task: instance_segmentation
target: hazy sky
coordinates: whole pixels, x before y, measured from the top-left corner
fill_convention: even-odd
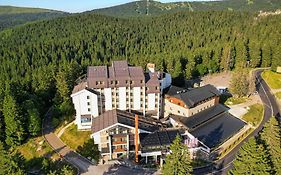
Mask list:
[[[106,7],[117,5],[129,2],[131,2],[134,0],[0,0],[0,5],[8,5],[26,7],[38,7],[43,8],[52,9],[70,12],[80,12],[84,11],[89,10]],[[173,2],[188,1],[192,1],[190,0],[160,0],[160,2]],[[203,0],[191,0],[194,1],[203,1]],[[205,0],[204,1],[208,1],[209,0]]]

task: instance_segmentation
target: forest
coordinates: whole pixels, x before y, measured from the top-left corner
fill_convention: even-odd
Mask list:
[[[276,70],[276,66],[281,65],[281,22],[281,16],[258,17],[254,14],[243,12],[218,11],[216,12],[181,12],[148,18],[136,18],[122,19],[90,13],[76,14],[50,20],[46,20],[28,24],[5,30],[0,33],[0,140],[6,148],[13,148],[26,142],[29,138],[40,134],[41,128],[41,122],[45,112],[52,106],[56,108],[58,115],[69,115],[73,113],[73,106],[71,102],[70,95],[77,78],[86,73],[87,66],[109,64],[113,60],[127,59],[130,64],[144,66],[149,62],[155,63],[158,69],[171,73],[175,84],[182,84],[183,79],[187,79],[223,71],[241,68],[272,67],[272,70]]]

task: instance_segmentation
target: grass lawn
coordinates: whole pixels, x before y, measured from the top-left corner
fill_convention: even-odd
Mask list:
[[[82,146],[90,137],[91,132],[89,131],[77,131],[77,126],[74,124],[72,125],[66,129],[62,136],[61,135],[61,140],[67,145],[71,148],[75,150],[79,147],[77,146]]]
[[[253,125],[253,126],[257,126],[260,122],[262,120],[263,114],[263,106],[260,104],[255,104],[251,106],[250,107],[249,112],[245,114],[242,118],[244,120]]]
[[[243,103],[247,101],[248,99],[248,97],[241,97],[239,98],[231,97],[229,98],[225,101],[226,106],[227,105],[234,105]]]
[[[52,157],[54,160],[58,158],[59,158],[59,156],[53,152],[51,148],[48,144],[47,142],[43,141],[44,140],[43,137],[35,137],[37,138],[32,138],[28,140],[28,142],[18,147],[17,150],[26,158],[24,159],[30,160],[34,158],[42,157],[44,156],[48,157]]]
[[[263,70],[262,76],[263,78],[270,87],[270,88],[275,89],[280,89],[281,87],[281,74],[273,72],[269,70],[265,70],[264,72]]]
[[[16,149],[26,160],[25,165],[27,166],[30,171],[35,170],[39,170],[42,168],[42,164],[43,158],[47,158],[53,160],[51,161],[55,161],[59,159],[59,157],[51,148],[48,144],[47,142],[43,141],[44,140],[43,137],[39,136],[41,137],[31,138],[28,141],[28,142],[16,148],[18,149]]]
[[[281,92],[277,92],[275,95],[277,98],[281,100]]]

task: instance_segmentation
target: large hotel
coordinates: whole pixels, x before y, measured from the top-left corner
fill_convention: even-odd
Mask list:
[[[171,76],[167,73],[155,71],[155,64],[147,64],[147,73],[140,67],[128,66],[127,61],[113,61],[111,66],[92,66],[88,67],[86,78],[73,88],[73,92],[71,96],[73,101],[76,112],[76,123],[79,130],[92,130],[91,137],[98,146],[101,154],[104,161],[118,158],[135,156],[134,157],[144,158],[146,162],[151,161],[161,162],[169,152],[169,146],[173,141],[177,134],[182,138],[184,144],[188,147],[192,157],[195,157],[199,155],[205,159],[209,159],[212,152],[216,150],[222,150],[219,146],[231,145],[231,137],[238,137],[249,129],[249,126],[243,121],[229,113],[227,107],[219,103],[220,92],[214,86],[208,85],[197,88],[184,88],[171,85]]]
[[[92,119],[100,115],[106,111],[117,109],[141,114],[144,116],[150,116],[158,119],[162,112],[162,96],[163,90],[171,85],[171,76],[166,73],[158,71],[156,72],[153,64],[148,64],[148,72],[144,73],[141,67],[128,66],[127,61],[113,61],[112,66],[111,67],[103,66],[92,66],[88,67],[86,80],[82,82],[75,87],[71,96],[73,101],[76,112],[76,122],[78,126],[78,129],[90,129],[92,125]]]

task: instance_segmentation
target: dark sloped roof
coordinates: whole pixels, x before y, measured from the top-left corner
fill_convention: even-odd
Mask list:
[[[193,136],[197,138],[211,149],[214,148],[218,147],[219,145],[227,140],[235,134],[246,125],[246,123],[228,113],[224,113],[220,115],[220,116],[204,125],[190,132]]]
[[[186,89],[174,86],[170,86],[166,93],[168,96],[172,96],[181,100],[189,107],[191,108],[195,106],[199,103],[209,98],[220,95],[219,91],[213,86],[208,84],[208,85],[197,88],[190,89]]]
[[[176,137],[178,135],[180,135],[179,130],[164,130],[160,131],[156,131],[145,136],[140,142],[142,147],[151,146],[169,146],[173,141]]]
[[[209,121],[213,119],[218,116],[218,115],[223,113],[226,112],[227,108],[223,105],[222,104],[218,104],[205,110],[194,115],[190,117],[184,117],[173,115],[170,116],[177,121],[178,121],[188,128],[190,130],[192,130],[201,125],[204,124]]]
[[[100,115],[100,116],[93,118],[92,131],[94,133],[111,126],[117,123],[123,124],[128,126],[135,127],[135,114],[115,109],[113,110],[107,111]],[[158,129],[164,125],[155,120],[150,118],[146,118],[141,116],[139,116],[139,129],[141,129],[145,131],[152,132],[158,130],[160,130]]]

